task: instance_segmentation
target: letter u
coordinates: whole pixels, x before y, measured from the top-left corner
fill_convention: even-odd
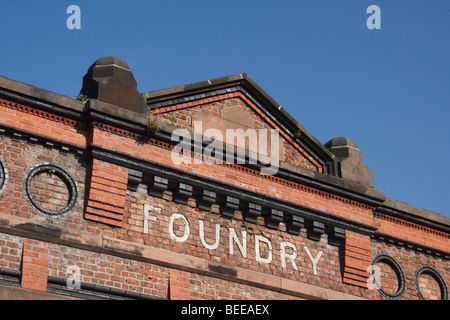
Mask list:
[[[203,220],[199,220],[199,230],[201,243],[202,243],[204,247],[210,250],[214,250],[218,248],[220,240],[220,226],[219,224],[215,224],[215,242],[212,244],[208,244],[205,239],[204,230],[204,225]]]

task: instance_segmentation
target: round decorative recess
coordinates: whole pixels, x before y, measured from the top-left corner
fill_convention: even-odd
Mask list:
[[[415,279],[416,291],[421,300],[426,300],[426,299],[423,295],[420,290],[419,281],[420,283],[420,276],[423,274],[427,274],[431,276],[438,284],[440,289],[440,294],[441,300],[448,300],[448,289],[444,279],[443,278],[437,270],[432,267],[424,265],[418,268],[415,275]]]
[[[7,184],[8,180],[8,172],[6,166],[1,158],[0,159],[0,194],[3,192]]]
[[[49,217],[62,217],[68,215],[75,209],[79,199],[79,189],[77,183],[70,174],[61,167],[57,165],[48,163],[42,163],[33,167],[28,171],[24,180],[24,190],[26,198],[29,203],[37,213]]]
[[[398,283],[397,290],[393,293],[388,292],[382,288],[381,284],[377,285],[379,292],[384,296],[388,298],[393,300],[398,299],[402,297],[406,289],[406,279],[402,269],[399,263],[391,256],[384,253],[382,253],[375,256],[372,261],[372,266],[376,265],[381,262],[387,264],[394,272]]]

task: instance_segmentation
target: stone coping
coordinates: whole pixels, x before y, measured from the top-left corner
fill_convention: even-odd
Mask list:
[[[428,210],[413,206],[403,202],[389,198],[385,198],[387,199],[383,202],[383,206],[392,209],[407,213],[411,215],[415,216],[443,224],[450,227],[450,217],[439,214]]]

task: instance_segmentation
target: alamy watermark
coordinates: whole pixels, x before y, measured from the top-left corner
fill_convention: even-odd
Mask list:
[[[367,269],[368,274],[369,272],[369,276],[366,283],[369,290],[375,290],[373,289],[380,290],[381,288],[381,268],[376,265],[370,265]]]
[[[177,129],[172,132],[171,140],[179,143],[172,149],[171,158],[174,163],[178,165],[183,164],[213,164],[213,158],[229,163],[242,164],[259,165],[261,174],[266,175],[273,175],[277,173],[279,168],[280,145],[279,144],[279,131],[274,129],[248,129],[244,131],[243,129],[225,129],[225,138],[223,131],[215,128],[209,128],[203,132],[203,125],[202,121],[194,121],[193,125],[194,133],[194,138],[191,132],[185,129]],[[192,156],[192,152],[203,156]]]
[[[71,6],[67,7],[66,13],[71,15],[67,18],[66,25],[69,30],[71,30],[77,29],[77,30],[81,29],[81,10],[79,6],[75,5],[69,5]]]
[[[369,30],[377,29],[381,29],[381,10],[379,6],[375,5],[371,5],[367,8],[366,12],[367,14],[371,14],[368,18],[366,22],[366,25]]]
[[[66,25],[69,30],[81,30],[81,8],[77,5],[71,5],[67,7],[66,13],[71,15],[66,19]],[[371,15],[367,18],[366,23],[367,28],[371,30],[376,29],[381,29],[381,10],[379,6],[375,5],[371,5],[367,8],[366,13]]]
[[[81,287],[81,276],[80,267],[79,267],[75,265],[71,265],[67,267],[66,272],[67,279],[66,280],[66,285],[68,289],[73,290],[79,290]]]

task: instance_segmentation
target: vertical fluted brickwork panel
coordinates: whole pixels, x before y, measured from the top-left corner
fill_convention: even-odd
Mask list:
[[[370,237],[346,230],[346,234],[345,243],[343,249],[343,282],[346,283],[366,288],[369,275],[368,269],[371,263],[371,246]]]
[[[121,227],[124,213],[128,179],[128,169],[106,162],[95,159],[93,159],[91,163],[90,169],[87,205],[84,218],[114,226]]]

